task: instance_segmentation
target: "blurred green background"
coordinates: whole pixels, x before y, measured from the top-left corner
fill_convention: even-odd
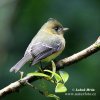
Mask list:
[[[30,42],[32,38],[37,32],[40,28],[50,17],[55,18],[60,21],[63,25],[64,26],[70,28],[70,30],[65,34],[66,42],[67,40],[66,47],[66,48],[62,54],[56,59],[60,59],[71,55],[77,52],[82,50],[92,44],[97,38],[100,34],[100,0],[0,0],[0,89],[1,89],[11,83],[19,79],[20,76],[19,73],[15,74],[16,73],[9,73],[9,69],[22,57],[26,48]],[[73,93],[72,89],[81,88],[85,88],[95,89],[96,96],[68,96],[63,93],[62,94],[58,94],[61,98],[61,100],[93,100],[99,100],[100,98],[100,80],[99,82],[100,77],[99,73],[100,65],[100,52],[97,53],[77,63],[70,66],[71,67],[64,68],[64,70],[68,72],[70,77],[69,78],[68,83],[67,81],[66,86],[68,89],[67,93]],[[25,87],[21,89],[19,93],[14,93],[7,96],[2,99],[5,100],[16,100],[20,99],[27,100],[37,100],[35,99],[42,100],[51,100],[51,98],[47,98],[38,93],[38,91],[34,90],[29,87]],[[31,72],[35,69],[33,68],[28,68],[27,65],[21,69],[26,73]],[[49,88],[49,89],[52,93],[54,92],[54,88],[51,84],[47,83],[45,87]],[[44,82],[41,80],[36,83],[37,85],[43,86]]]

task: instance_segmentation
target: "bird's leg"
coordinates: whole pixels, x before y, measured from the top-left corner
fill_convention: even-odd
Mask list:
[[[21,77],[19,78],[22,79],[23,78],[24,72],[20,71],[19,72]]]
[[[40,63],[41,69],[43,69],[43,66],[41,60]]]
[[[32,65],[32,61],[29,61],[29,67],[33,66]]]
[[[41,60],[40,63],[40,67],[39,68],[40,72],[43,72],[43,66]]]

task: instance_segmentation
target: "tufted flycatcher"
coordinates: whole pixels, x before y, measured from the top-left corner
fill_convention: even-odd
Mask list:
[[[53,18],[49,18],[48,20],[41,28],[32,40],[28,47],[27,48],[24,55],[22,59],[10,69],[10,72],[14,71],[16,72],[27,62],[32,61],[32,65],[33,65],[41,61],[42,62],[49,62],[54,59],[64,50],[65,46],[64,32],[67,30],[68,30],[68,28],[64,28],[60,22]]]

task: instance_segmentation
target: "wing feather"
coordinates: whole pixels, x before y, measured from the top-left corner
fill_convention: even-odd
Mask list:
[[[39,62],[40,60],[45,58],[60,50],[61,48],[61,43],[57,44],[53,45],[55,44],[48,46],[47,44],[39,42],[40,43],[38,43],[34,45],[33,46],[31,49],[31,53],[34,57],[34,59],[32,65],[33,65]]]

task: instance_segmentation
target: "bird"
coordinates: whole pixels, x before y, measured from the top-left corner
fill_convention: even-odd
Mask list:
[[[10,72],[13,72],[14,70],[15,73],[19,71],[23,65],[24,66],[27,62],[31,61],[32,63],[32,65],[34,65],[40,62],[49,62],[54,59],[59,55],[61,54],[65,47],[66,42],[64,36],[65,31],[66,31],[70,28],[64,28],[61,23],[57,20],[53,18],[49,18],[44,24],[33,38],[26,50],[24,54],[24,55],[20,61],[17,61],[19,62],[15,64],[10,70]]]

